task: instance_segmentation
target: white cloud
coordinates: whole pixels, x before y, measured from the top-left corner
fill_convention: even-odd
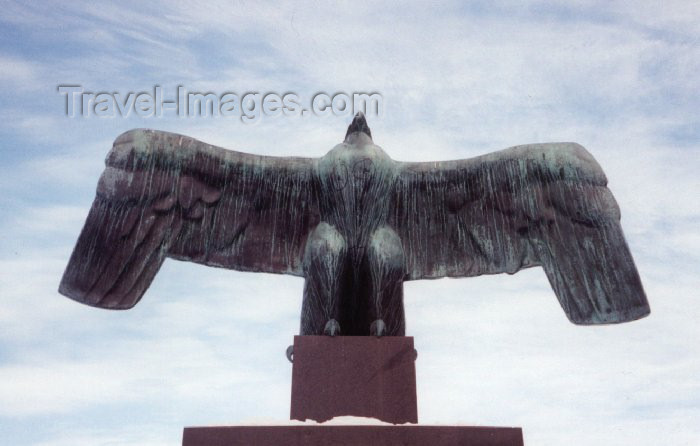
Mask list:
[[[0,54],[0,82],[3,82],[6,88],[17,88],[21,90],[36,88],[39,75],[41,69],[38,63],[21,58]]]

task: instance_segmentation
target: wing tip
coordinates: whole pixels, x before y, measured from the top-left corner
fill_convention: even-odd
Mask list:
[[[586,317],[580,317],[578,318],[571,314],[567,314],[567,316],[572,323],[576,325],[582,325],[586,326],[593,325],[612,325],[635,321],[647,317],[650,313],[650,308],[647,302],[645,304],[627,309],[623,309],[604,314],[596,313],[591,314]]]
[[[127,310],[133,308],[139,300],[132,301],[128,299],[111,300],[97,299],[99,300],[90,299],[89,294],[72,285],[71,282],[64,277],[59,284],[58,293],[74,301],[91,307],[112,310]],[[129,302],[131,304],[125,304],[125,302]]]

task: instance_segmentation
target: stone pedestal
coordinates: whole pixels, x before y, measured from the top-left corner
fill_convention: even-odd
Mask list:
[[[417,423],[415,363],[416,357],[412,337],[348,337],[296,336],[294,342],[292,377],[291,420],[309,419],[322,422],[337,416],[349,415],[374,418],[394,424]],[[183,446],[403,446],[524,446],[521,428],[404,425],[304,425],[271,426],[192,427],[184,429]]]
[[[374,418],[394,424],[418,423],[417,410],[415,364],[416,354],[412,337],[361,337],[295,336],[294,344],[291,401],[291,419],[303,421],[307,419],[323,422],[335,417],[348,415]]]
[[[523,446],[522,432],[520,428],[506,428],[447,426],[368,426],[364,425],[354,426],[337,426],[247,426],[223,427],[184,428],[183,446]]]

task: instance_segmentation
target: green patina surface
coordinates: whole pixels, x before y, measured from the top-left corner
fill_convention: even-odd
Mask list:
[[[345,140],[321,158],[267,157],[223,149],[180,135],[150,130],[133,130],[118,137],[106,160],[107,167],[98,184],[97,195],[63,279],[59,291],[80,302],[107,308],[130,308],[138,302],[166,257],[245,271],[291,274],[306,278],[301,334],[403,334],[405,329],[402,296],[402,281],[516,272],[525,267],[542,266],[568,318],[576,324],[618,323],[643,317],[650,309],[620,225],[620,213],[599,163],[581,146],[574,143],[526,144],[466,160],[410,163],[394,161],[374,142],[361,115],[351,125]]]

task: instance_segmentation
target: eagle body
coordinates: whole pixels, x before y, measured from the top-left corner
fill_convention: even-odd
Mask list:
[[[402,283],[406,272],[401,240],[388,224],[391,200],[397,175],[397,164],[379,147],[375,145],[367,134],[360,132],[354,134],[317,161],[316,173],[318,182],[321,221],[307,240],[304,275],[306,279],[301,327],[301,335],[324,333],[331,335],[337,334],[362,335],[403,335],[405,331],[402,296]]]

